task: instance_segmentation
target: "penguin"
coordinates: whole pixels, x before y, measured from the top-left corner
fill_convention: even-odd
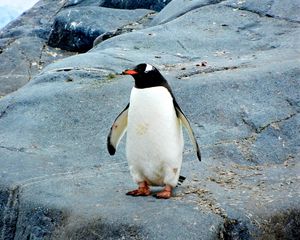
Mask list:
[[[128,162],[130,173],[133,179],[138,185],[137,189],[126,193],[126,195],[137,196],[147,196],[151,195],[150,186],[164,186],[163,190],[153,195],[157,198],[166,199],[171,198],[173,189],[177,186],[178,180],[184,180],[184,177],[180,176],[180,171],[182,162],[184,142],[183,140],[182,125],[186,128],[198,158],[201,162],[200,150],[193,131],[188,120],[178,104],[167,81],[155,67],[149,64],[142,63],[131,69],[127,69],[122,72],[123,75],[131,75],[134,79],[134,86],[131,91],[130,99],[128,104],[115,120],[111,128],[107,138],[107,147],[110,155],[114,155],[121,139],[126,131],[126,157]]]

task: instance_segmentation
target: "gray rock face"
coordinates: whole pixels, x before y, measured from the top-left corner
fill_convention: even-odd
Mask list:
[[[262,15],[267,16],[278,18],[286,19],[290,21],[300,22],[300,17],[298,13],[298,9],[300,8],[300,1],[284,0],[286,1],[274,0],[276,1],[272,0],[261,1],[257,0],[247,1],[232,0],[223,1],[225,5],[229,6],[243,10],[251,11]]]
[[[60,1],[41,0],[31,9],[23,14],[16,20],[12,22],[0,31],[0,93],[0,97],[16,90],[24,85],[29,81],[46,65],[61,58],[72,55],[61,50],[52,48],[47,45],[46,44],[53,20],[54,16],[61,6]]]
[[[166,7],[155,17],[151,23],[151,25],[156,25],[160,24],[165,23],[179,17],[192,10],[195,9],[208,5],[212,4],[216,4],[222,2],[222,0],[196,0],[192,1],[180,0],[174,0],[169,3],[167,7]]]
[[[170,12],[170,20],[159,20],[156,25],[116,36],[103,41],[86,53],[72,56],[48,65],[25,86],[0,100],[0,239],[214,239],[298,239],[299,234],[300,136],[299,131],[300,93],[299,44],[298,37],[300,33],[299,23],[289,17],[290,7],[286,5],[286,16],[270,16],[247,9],[242,10],[233,6],[227,1],[202,5],[187,3],[186,10],[171,5],[173,1],[162,11]],[[141,62],[146,62],[157,66],[168,80],[180,105],[190,120],[201,147],[203,161],[199,163],[186,136],[182,175],[187,177],[186,181],[175,190],[174,198],[164,201],[150,197],[134,198],[126,196],[125,192],[136,187],[131,179],[125,157],[124,140],[120,145],[115,156],[109,156],[106,149],[106,138],[113,120],[128,102],[132,81],[129,77],[118,75],[123,69],[136,65]],[[257,1],[246,1],[254,5]]]
[[[121,10],[98,7],[92,6],[94,7],[84,7],[68,8],[62,11],[56,16],[49,38],[48,44],[53,47],[58,47],[65,50],[79,52],[86,52],[92,48],[94,40],[100,35],[104,33],[109,32],[128,24],[139,20],[152,11],[142,9],[134,11],[126,10]]]

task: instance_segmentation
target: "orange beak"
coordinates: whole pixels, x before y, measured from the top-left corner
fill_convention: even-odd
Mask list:
[[[129,69],[124,71],[121,73],[124,75],[134,75],[138,74],[138,72],[134,70]]]

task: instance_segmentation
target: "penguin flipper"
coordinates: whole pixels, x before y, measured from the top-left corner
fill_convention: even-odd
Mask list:
[[[193,131],[188,120],[180,108],[176,101],[174,101],[174,104],[177,116],[181,121],[181,122],[185,128],[186,128],[189,135],[189,137],[193,145],[195,151],[197,155],[199,161],[201,161],[201,156],[200,149],[197,142]]]
[[[129,103],[122,112],[118,115],[113,124],[108,135],[107,140],[107,148],[110,155],[114,155],[116,151],[118,145],[121,139],[125,133],[127,128],[127,121],[128,115]]]

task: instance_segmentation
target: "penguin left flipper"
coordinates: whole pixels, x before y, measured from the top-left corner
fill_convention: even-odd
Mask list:
[[[116,151],[118,145],[121,139],[125,133],[127,128],[128,115],[129,103],[122,112],[118,115],[113,124],[108,135],[107,140],[107,148],[110,155],[114,155]]]
[[[199,161],[201,161],[201,155],[199,147],[197,142],[193,131],[188,120],[184,114],[175,100],[173,101],[177,116],[181,121],[181,122],[185,128],[186,128],[189,135],[189,137],[193,145],[195,151],[197,155]]]

